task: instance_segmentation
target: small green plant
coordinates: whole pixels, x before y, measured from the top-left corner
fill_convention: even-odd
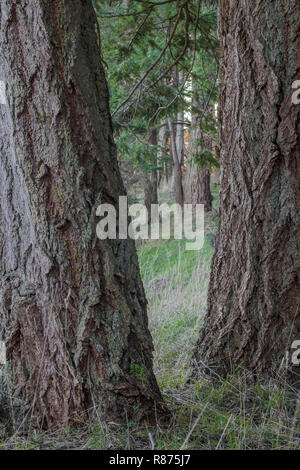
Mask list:
[[[143,381],[145,378],[146,374],[145,367],[136,363],[133,361],[131,361],[130,368],[130,374],[139,380]]]

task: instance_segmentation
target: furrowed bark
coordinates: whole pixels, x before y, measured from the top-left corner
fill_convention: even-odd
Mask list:
[[[32,419],[45,427],[63,426],[85,422],[87,411],[98,408],[101,419],[119,420],[153,418],[155,405],[160,409],[161,398],[152,369],[152,340],[147,326],[146,303],[134,243],[129,240],[99,240],[96,235],[96,208],[101,203],[118,204],[118,196],[125,193],[118,168],[109,110],[107,85],[99,55],[99,40],[95,14],[90,0],[23,0],[19,1],[3,0],[1,4],[0,55],[0,79],[6,82],[7,105],[1,105],[0,148],[0,335],[6,344],[8,365],[11,370],[14,396],[29,405]]]
[[[259,0],[220,0],[220,34],[222,55],[220,104],[221,114],[221,169],[220,226],[217,247],[213,260],[208,299],[208,312],[196,349],[194,359],[194,372],[212,370],[222,375],[232,371],[241,364],[256,374],[271,375],[278,372],[280,364],[287,366],[289,380],[293,383],[299,382],[299,366],[291,364],[292,342],[300,339],[300,265],[299,261],[300,245],[300,106],[292,103],[292,82],[300,77],[300,4],[298,0],[281,1]]]

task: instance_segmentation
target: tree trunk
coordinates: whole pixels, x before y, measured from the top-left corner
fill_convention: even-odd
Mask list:
[[[176,133],[176,144],[178,159],[180,163],[180,165],[184,165],[184,112],[180,110],[177,114]],[[177,88],[180,89],[183,84],[184,80],[184,75],[182,71],[179,71],[178,74]]]
[[[183,200],[184,202],[183,193],[182,176],[181,165],[178,154],[177,150],[175,133],[174,132],[173,124],[170,118],[168,118],[168,123],[170,134],[171,144],[171,148],[173,160],[174,168],[174,181],[173,181],[175,196],[176,203],[183,207]]]
[[[163,159],[165,159],[165,156],[167,152],[166,148],[168,139],[167,123],[165,120],[161,125],[160,129],[158,133],[158,163],[161,168],[163,165],[163,169],[159,170],[158,179],[158,188],[161,184],[169,182],[168,181],[168,173],[167,164],[165,161],[163,164]]]
[[[195,156],[202,150],[212,150],[212,139],[210,135],[204,133],[201,128],[201,124],[196,113],[192,113],[191,128],[189,143],[189,157],[186,164],[187,168],[184,184],[184,191],[185,203],[196,205],[197,204],[204,204],[205,211],[212,211],[212,200],[213,200],[210,187],[210,172],[208,168],[199,169],[199,168],[195,161]],[[195,82],[193,82],[193,108],[200,106],[197,96],[197,88]],[[202,147],[198,142],[200,138],[203,143]]]
[[[144,179],[144,185],[145,205],[148,211],[149,223],[155,222],[151,220],[151,204],[158,204],[158,179],[157,168],[149,173],[146,173]],[[149,131],[148,141],[150,145],[157,146],[157,130],[154,128]],[[157,165],[157,161],[152,162]]]
[[[197,151],[197,140],[201,131],[199,127],[195,127],[197,128],[191,132],[189,154],[189,158],[187,164],[187,172],[184,185],[185,191],[185,203],[196,205],[197,204],[204,204],[204,208],[207,212],[212,210],[212,200],[213,200],[210,187],[210,172],[208,168],[199,169],[194,159],[194,156]]]
[[[154,176],[158,174],[157,173],[153,174],[153,172],[150,176],[146,176],[144,180],[144,197],[145,207],[147,208],[148,214],[148,223],[151,223],[156,222],[156,216],[154,215],[153,219],[152,220],[152,215],[156,213],[154,212],[156,211],[151,211],[151,206],[154,204],[158,204],[157,182],[157,175],[156,177]]]
[[[211,183],[214,184],[219,185],[220,183],[220,168],[213,168],[211,175]]]
[[[208,372],[209,368],[224,376],[241,363],[254,374],[272,374],[288,358],[290,380],[296,380],[294,373],[300,366],[291,367],[291,346],[294,340],[300,339],[300,272],[299,268],[300,238],[300,138],[300,106],[292,103],[292,82],[299,78],[300,62],[300,37],[299,33],[300,13],[300,1],[277,2],[266,0],[220,0],[220,32],[222,56],[221,73],[221,158],[222,178],[221,182],[219,238],[212,265],[208,301],[208,312],[196,349],[194,360],[194,372],[199,368]]]
[[[210,188],[210,172],[208,168],[203,168],[205,169],[199,171],[196,167],[196,170],[194,176],[191,182],[191,201],[190,203],[194,205],[199,204],[204,204],[204,210],[208,212],[212,210],[212,196]]]
[[[153,416],[155,403],[162,400],[152,370],[152,340],[147,326],[146,303],[133,240],[99,240],[96,236],[96,207],[103,202],[118,205],[118,196],[125,193],[118,168],[109,110],[107,86],[99,55],[95,12],[90,1],[3,0],[1,4],[0,58],[1,79],[7,83],[7,106],[1,105],[0,153],[0,336],[6,343],[8,364],[12,372],[13,396],[30,405],[31,417],[46,428],[85,422],[87,410],[100,408],[101,418],[119,421]]]

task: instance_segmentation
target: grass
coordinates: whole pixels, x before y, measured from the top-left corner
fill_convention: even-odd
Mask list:
[[[212,254],[212,247],[207,237],[202,251],[185,251],[185,240],[156,241],[147,243],[139,249],[140,267],[148,301],[148,308],[149,324],[155,346],[154,361],[154,369],[161,389],[185,383],[188,377],[190,359],[192,351],[192,347],[195,343],[205,313],[210,261]]]
[[[206,239],[201,251],[185,251],[185,240],[150,241],[138,247],[140,267],[148,302],[149,323],[155,347],[154,360],[154,370],[165,401],[172,413],[173,418],[168,426],[157,425],[150,429],[130,421],[125,427],[95,421],[80,431],[68,428],[56,433],[35,432],[28,436],[15,435],[8,438],[0,433],[0,449],[120,449],[129,450],[154,448],[158,450],[227,449],[300,449],[300,397],[282,381],[276,380],[251,382],[243,370],[215,384],[200,380],[188,385],[190,358],[205,314],[210,265],[213,252],[209,234],[215,231],[216,221],[212,216],[206,216]],[[139,365],[131,363],[131,373],[143,380],[143,371]]]
[[[0,449],[31,450],[47,449],[134,450],[151,449],[154,441],[156,450],[190,450],[223,449],[232,450],[271,449],[275,450],[300,448],[300,425],[299,421],[300,403],[290,391],[283,384],[271,382],[266,384],[255,382],[250,387],[246,376],[240,373],[220,382],[218,386],[198,381],[189,386],[179,385],[164,390],[164,397],[173,415],[173,419],[169,426],[162,428],[159,424],[151,429],[129,422],[126,427],[98,422],[90,423],[87,428],[80,431],[67,428],[58,433],[36,432],[27,437],[15,436],[0,443]]]

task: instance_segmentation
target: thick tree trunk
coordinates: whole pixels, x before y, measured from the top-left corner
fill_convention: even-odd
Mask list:
[[[107,85],[99,56],[95,15],[90,1],[3,0],[1,4],[0,61],[1,79],[6,82],[7,105],[1,105],[0,153],[0,337],[6,342],[8,364],[12,371],[13,395],[30,404],[30,415],[46,427],[85,422],[86,411],[99,408],[102,419],[121,420],[153,416],[155,402],[159,403],[161,398],[152,370],[152,342],[147,324],[146,303],[134,243],[128,240],[100,241],[96,236],[96,208],[101,203],[111,203],[117,206],[119,194],[125,194],[118,167],[109,112]]]
[[[196,349],[194,360],[194,370],[212,368],[223,376],[241,363],[255,374],[273,374],[286,357],[291,358],[293,340],[300,339],[300,273],[299,264],[300,242],[300,118],[300,106],[292,103],[292,84],[300,75],[300,37],[299,33],[300,15],[300,4],[298,0],[284,2],[265,0],[220,0],[220,32],[222,56],[220,105],[221,109],[221,162],[222,172],[221,183],[219,239],[212,266],[208,302],[208,312]]]

